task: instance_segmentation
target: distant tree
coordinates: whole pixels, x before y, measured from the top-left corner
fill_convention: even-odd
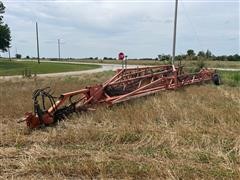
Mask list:
[[[199,51],[197,56],[200,57],[205,57],[205,52],[203,51]]]
[[[240,61],[240,56],[237,54],[236,53],[233,57],[233,60],[236,61]]]
[[[185,60],[187,57],[187,55],[183,54],[178,56],[181,56],[181,60]]]
[[[177,55],[176,57],[175,55],[175,60],[180,61],[181,61],[185,58],[184,57],[183,55]]]
[[[232,55],[229,55],[227,58],[228,61],[233,61],[234,59]]]
[[[10,33],[10,29],[9,29],[8,25],[3,23],[3,18],[2,14],[6,13],[5,12],[5,7],[1,1],[0,2],[0,49],[2,52],[6,52],[10,46],[11,37]]]
[[[30,59],[30,57],[28,56],[26,56],[26,59]]]
[[[227,57],[228,56],[222,55],[224,56],[220,56],[216,57],[216,60],[224,61],[228,60]]]
[[[160,54],[162,55],[158,55],[158,59],[161,61],[168,61],[172,58],[171,57],[170,55]]]
[[[22,55],[21,54],[17,54],[14,56],[18,59],[21,59]]]
[[[212,54],[210,50],[207,50],[206,53],[206,58],[208,59],[212,57]]]
[[[212,54],[212,58],[213,60],[224,61],[240,61],[240,56],[237,54],[233,55],[225,56],[227,55],[217,56],[213,56]]]
[[[143,58],[140,60],[152,61],[154,59],[150,58]]]
[[[188,50],[187,51],[187,55],[190,56],[195,56],[195,54],[194,50],[190,49]]]
[[[213,54],[212,53],[211,59],[214,60],[216,59],[216,56]]]
[[[171,55],[164,55],[163,58],[164,61],[170,61],[171,59]]]
[[[190,49],[188,50],[187,51],[187,55],[192,61],[192,59],[195,55],[195,54],[194,50]]]
[[[5,12],[5,7],[1,1],[0,2],[0,14],[4,14]],[[4,16],[0,15],[0,21],[2,21],[3,17]]]

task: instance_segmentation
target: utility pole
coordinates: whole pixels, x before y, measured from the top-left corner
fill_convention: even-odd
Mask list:
[[[172,54],[172,65],[174,65],[175,54],[176,46],[176,38],[177,24],[177,18],[178,4],[178,0],[176,0],[175,5],[175,12],[174,25],[173,40],[173,47],[172,51],[173,49]]]
[[[61,53],[60,50],[60,39],[58,39],[58,56],[60,62]]]
[[[10,47],[8,47],[8,53],[10,62],[11,60],[11,58]]]
[[[36,33],[37,47],[37,54],[38,62],[40,65],[40,61],[39,48],[39,43],[38,30],[38,24],[36,21]]]

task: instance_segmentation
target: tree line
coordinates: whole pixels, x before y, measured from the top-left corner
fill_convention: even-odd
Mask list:
[[[175,60],[177,61],[184,60],[207,60],[224,61],[240,61],[240,56],[238,54],[232,55],[225,55],[217,56],[213,54],[210,50],[205,51],[207,52],[201,51],[200,50],[197,54],[193,49],[188,49],[190,50],[187,50],[186,54],[179,55],[175,56]],[[168,61],[172,59],[171,55],[170,55],[160,54],[162,55],[158,55],[158,60],[163,61]]]

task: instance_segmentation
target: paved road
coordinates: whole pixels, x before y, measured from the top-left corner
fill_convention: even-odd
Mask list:
[[[63,63],[80,64],[92,64],[101,65],[101,67],[96,69],[80,71],[76,71],[66,72],[57,73],[41,74],[36,75],[39,77],[54,77],[71,76],[75,76],[88,73],[94,73],[106,71],[114,71],[117,69],[121,69],[122,67],[122,65],[118,64],[108,64],[94,63],[76,62],[69,62],[49,61],[45,61],[43,62],[59,63]],[[19,75],[15,75],[17,76],[0,76],[0,79],[4,80],[8,80],[17,78],[21,78],[23,76]],[[212,69],[228,71],[239,71],[240,73],[240,69],[222,68],[210,68]],[[143,65],[128,65],[127,67],[129,68],[144,67]]]

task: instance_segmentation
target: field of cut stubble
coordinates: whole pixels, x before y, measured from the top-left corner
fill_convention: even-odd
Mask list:
[[[240,86],[231,86],[227,84],[216,86],[209,84],[191,86],[175,91],[162,92],[155,95],[138,99],[109,108],[100,107],[97,111],[84,114],[80,116],[75,116],[68,120],[61,122],[56,126],[30,132],[25,128],[25,124],[17,124],[16,121],[27,111],[32,111],[31,93],[35,88],[51,86],[57,94],[80,88],[90,84],[100,83],[112,76],[111,72],[75,77],[40,79],[25,79],[6,81],[0,80],[0,178],[4,179],[9,178],[35,179],[40,178],[50,179],[69,178],[116,178],[137,179],[150,178],[189,179],[240,179]]]

